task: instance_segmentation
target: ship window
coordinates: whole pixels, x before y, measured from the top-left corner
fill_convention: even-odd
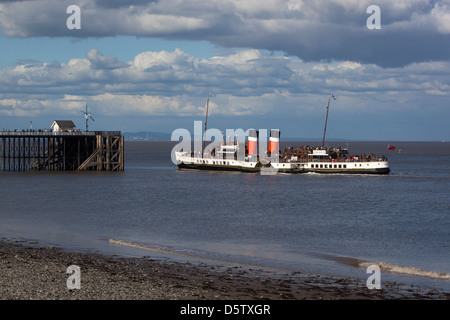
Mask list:
[[[320,168],[323,168],[323,165],[321,163]]]
[[[347,165],[345,164],[344,163],[343,168],[347,168]]]
[[[334,168],[337,168],[337,165],[335,163]]]
[[[342,168],[342,165],[340,164],[339,163],[338,168]]]

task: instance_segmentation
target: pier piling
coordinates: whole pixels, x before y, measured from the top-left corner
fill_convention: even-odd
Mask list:
[[[120,131],[63,132],[22,131],[18,132],[4,131],[0,133],[0,171],[15,171],[19,172],[36,171],[124,171],[124,139]]]

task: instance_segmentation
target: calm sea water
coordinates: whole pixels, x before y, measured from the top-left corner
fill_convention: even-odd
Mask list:
[[[400,273],[382,271],[382,281],[394,281],[435,287],[450,292],[450,143],[397,143],[395,151],[386,151],[387,143],[348,143],[350,151],[356,154],[373,153],[388,155],[392,172],[385,176],[356,175],[284,174],[270,176],[256,174],[189,171],[180,171],[171,161],[170,155],[174,142],[125,142],[125,173],[1,173],[0,237],[32,239],[72,249],[93,250],[108,254],[163,257],[173,259],[198,259],[223,261],[334,275],[346,275],[368,279],[365,264],[357,266],[358,261],[379,262],[396,267]],[[150,250],[109,243],[109,238],[146,247]],[[441,273],[438,277],[428,277],[428,271]],[[298,145],[315,144],[306,142],[294,142],[286,144]]]

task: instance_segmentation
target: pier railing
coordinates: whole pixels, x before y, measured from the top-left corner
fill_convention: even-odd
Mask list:
[[[37,137],[60,136],[86,136],[107,135],[121,135],[121,131],[54,131],[56,132],[50,131],[0,131],[0,137],[3,136],[32,137],[36,136]]]

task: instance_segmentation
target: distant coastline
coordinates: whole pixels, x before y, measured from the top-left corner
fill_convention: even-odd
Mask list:
[[[171,133],[148,131],[139,131],[137,132],[124,132],[122,133],[126,141],[171,141]],[[398,143],[429,143],[444,143],[449,142],[444,140],[402,140],[395,139],[389,140],[384,139],[378,140],[359,139],[337,138],[327,138],[327,142],[341,142],[339,143],[348,142],[375,142]],[[309,141],[307,142],[321,141],[322,139],[318,137],[314,138],[302,137],[282,137],[280,141]]]

